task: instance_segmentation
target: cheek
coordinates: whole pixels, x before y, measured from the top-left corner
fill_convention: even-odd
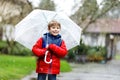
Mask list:
[[[51,29],[47,31],[51,32],[49,33],[52,33],[54,30]]]
[[[58,31],[61,31],[61,29],[58,29]]]

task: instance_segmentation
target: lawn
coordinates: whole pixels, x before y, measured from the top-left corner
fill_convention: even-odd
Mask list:
[[[68,72],[72,70],[71,67],[67,61],[63,60],[61,60],[61,72]]]
[[[120,55],[118,54],[116,54],[115,57],[116,60],[120,60]]]
[[[19,79],[25,75],[31,73],[35,68],[35,59],[32,57],[24,57],[12,56],[0,55],[0,80],[10,80]]]
[[[12,56],[0,55],[0,80],[19,80],[23,77],[31,73],[31,72],[35,70],[35,65],[36,67],[35,61],[35,57],[30,57],[32,56],[28,57],[24,57],[16,56]],[[70,66],[66,61],[62,60],[61,63],[61,72],[66,72],[71,71],[71,67]]]

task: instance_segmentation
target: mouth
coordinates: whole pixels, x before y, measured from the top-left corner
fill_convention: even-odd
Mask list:
[[[57,35],[59,33],[57,32],[53,32],[53,35]]]
[[[57,34],[59,32],[54,32],[52,33]]]

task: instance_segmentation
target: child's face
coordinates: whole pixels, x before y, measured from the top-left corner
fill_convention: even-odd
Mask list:
[[[51,26],[49,30],[49,31],[53,36],[57,36],[59,33],[61,29],[60,28],[58,25],[54,25],[56,26]]]

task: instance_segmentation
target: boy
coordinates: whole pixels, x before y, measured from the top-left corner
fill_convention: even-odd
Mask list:
[[[61,38],[61,35],[59,33],[61,29],[61,27],[60,23],[56,22],[58,21],[51,20],[53,21],[49,22],[48,26],[48,30],[49,32],[44,34],[43,37],[40,38],[33,47],[32,50],[33,53],[38,57],[36,71],[38,73],[38,77],[37,80],[46,80],[46,76],[48,75],[48,80],[56,80],[56,75],[59,74],[60,70],[60,58],[64,57],[67,53],[67,51],[65,43]],[[46,61],[48,61],[53,60],[49,63],[46,63],[44,60],[45,56],[45,52],[48,51],[47,58],[46,56]]]

